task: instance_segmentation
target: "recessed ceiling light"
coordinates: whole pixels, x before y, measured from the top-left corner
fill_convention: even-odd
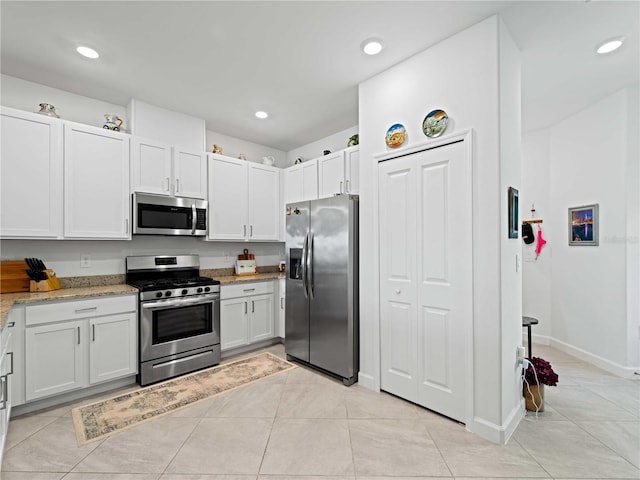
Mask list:
[[[597,49],[597,53],[604,54],[612,52],[619,48],[622,44],[624,39],[622,38],[617,38],[608,40],[600,45]]]
[[[268,113],[263,111],[257,111],[256,113],[255,111],[255,116],[260,119],[264,119],[268,118]]]
[[[361,48],[364,53],[368,55],[375,55],[381,52],[383,48],[383,44],[382,44],[381,40],[375,38],[371,38],[366,40],[361,44]]]
[[[92,59],[97,59],[99,56],[98,52],[93,49],[89,47],[84,46],[80,46],[76,48],[77,52],[85,57]]]

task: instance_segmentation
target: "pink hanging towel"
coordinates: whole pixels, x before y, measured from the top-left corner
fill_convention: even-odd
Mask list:
[[[536,258],[540,255],[542,248],[547,242],[542,236],[542,231],[539,225],[538,224],[537,240],[536,249],[535,247]]]

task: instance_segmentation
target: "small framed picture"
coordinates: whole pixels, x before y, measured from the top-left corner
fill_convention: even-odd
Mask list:
[[[568,208],[568,223],[569,245],[580,246],[598,246],[598,241],[599,219],[598,208],[598,204]]]
[[[509,187],[508,192],[508,238],[518,238],[519,222],[518,201],[519,201],[518,197],[519,195],[518,190],[513,187]]]

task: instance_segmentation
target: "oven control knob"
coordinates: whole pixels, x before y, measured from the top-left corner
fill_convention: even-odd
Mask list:
[[[202,293],[203,289],[204,288],[201,287],[197,288],[197,293]]]
[[[181,293],[183,294],[181,295],[186,295],[188,294],[188,290],[187,289],[183,289]]]
[[[165,293],[165,297],[166,296],[168,297],[172,295],[172,292],[170,291],[166,291]]]
[[[205,287],[204,290],[205,292],[209,292],[210,291],[210,287]]]
[[[157,298],[159,298],[163,296],[163,293],[161,292],[157,292],[156,295]]]

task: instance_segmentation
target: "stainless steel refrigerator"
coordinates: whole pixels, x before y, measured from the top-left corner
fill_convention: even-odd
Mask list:
[[[287,358],[300,361],[341,378],[345,385],[350,385],[357,381],[359,353],[358,236],[358,195],[340,195],[334,197],[290,204],[286,208],[286,251],[287,257],[286,280],[285,343]]]

